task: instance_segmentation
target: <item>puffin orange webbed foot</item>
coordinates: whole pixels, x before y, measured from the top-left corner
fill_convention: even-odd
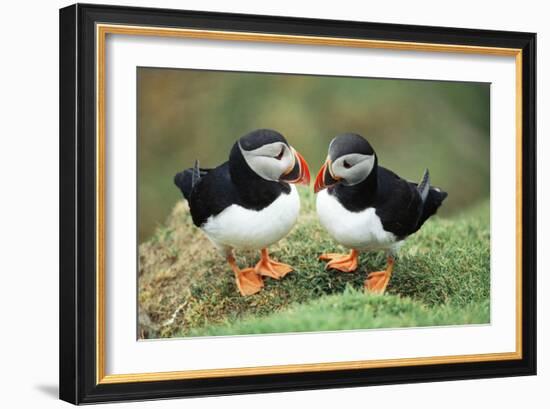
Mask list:
[[[240,271],[240,274],[236,275],[236,281],[241,295],[245,296],[252,295],[261,291],[264,285],[262,278],[256,272],[254,268],[247,268]]]
[[[319,259],[323,261],[328,261],[325,269],[333,269],[338,270],[344,272],[352,272],[356,270],[358,265],[358,254],[357,250],[353,250],[348,254],[330,253],[326,253],[319,256]]]
[[[294,269],[291,266],[274,260],[270,258],[267,249],[261,249],[261,256],[260,260],[256,265],[254,269],[256,273],[261,275],[270,277],[276,279],[282,278]]]
[[[368,275],[364,285],[366,292],[377,294],[384,294],[391,277],[393,269],[394,263],[393,257],[389,256],[387,262],[387,266],[386,270],[382,271],[372,272]]]
[[[228,256],[227,260],[235,274],[236,283],[238,288],[241,295],[245,296],[252,295],[261,291],[264,285],[262,277],[255,271],[255,268],[251,268],[239,269],[233,256]]]

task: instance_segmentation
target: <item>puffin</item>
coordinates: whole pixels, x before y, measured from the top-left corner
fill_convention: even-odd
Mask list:
[[[188,202],[193,223],[202,230],[226,260],[234,273],[237,287],[241,295],[245,296],[255,294],[263,288],[263,276],[280,279],[293,270],[291,266],[274,260],[269,256],[268,247],[279,241],[289,233],[297,220],[300,208],[300,201],[295,184],[310,185],[310,173],[306,160],[287,141],[281,133],[270,129],[257,129],[239,138],[232,147],[228,161],[215,168],[210,169],[200,168],[197,160],[194,166],[175,175],[174,182]],[[233,250],[260,250],[260,261],[253,267],[239,268],[234,257]]]
[[[429,171],[426,169],[419,183],[407,181],[390,170],[378,165],[378,157],[369,142],[359,134],[347,133],[334,137],[329,145],[327,158],[317,175],[314,184],[314,191],[316,195],[316,210],[321,224],[334,240],[350,250],[349,254],[328,253],[320,255],[319,259],[328,262],[326,268],[346,272],[356,271],[358,264],[358,254],[362,251],[385,251],[387,258],[386,270],[368,273],[364,286],[367,292],[380,294],[384,293],[390,280],[398,251],[405,239],[419,230],[426,221],[435,214],[448,194],[440,189],[430,185]]]

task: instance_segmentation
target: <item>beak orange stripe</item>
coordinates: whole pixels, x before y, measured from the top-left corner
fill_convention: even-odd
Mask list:
[[[291,148],[294,156],[294,162],[289,168],[283,175],[287,175],[291,173],[294,169],[297,162],[298,166],[298,175],[296,179],[291,180],[285,179],[286,182],[291,183],[298,184],[309,185],[311,177],[308,165],[302,155],[297,152],[294,148]]]
[[[326,169],[328,165],[328,159],[322,166],[317,175],[315,180],[314,187],[314,193],[317,193],[325,188],[326,188],[326,186],[324,182],[324,176]]]
[[[295,183],[302,184],[308,186],[310,183],[311,178],[309,168],[307,163],[303,157],[299,152],[295,151],[294,152],[296,157],[299,162],[300,168],[300,176],[297,182]]]

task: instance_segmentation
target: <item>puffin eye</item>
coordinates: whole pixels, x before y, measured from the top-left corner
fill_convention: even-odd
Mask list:
[[[344,168],[348,169],[352,167],[352,165],[348,163],[348,162],[344,160],[343,164]]]
[[[285,149],[283,145],[283,147],[282,147],[280,152],[276,157],[275,155],[275,159],[280,160],[281,160],[284,154]]]

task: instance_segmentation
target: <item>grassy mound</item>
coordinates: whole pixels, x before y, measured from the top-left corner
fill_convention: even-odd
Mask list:
[[[361,254],[359,270],[353,274],[327,271],[317,257],[322,252],[347,251],[336,245],[320,225],[315,214],[314,197],[310,190],[301,189],[302,211],[297,224],[289,236],[270,249],[273,258],[292,265],[295,270],[280,281],[266,279],[263,291],[251,297],[241,297],[236,289],[232,272],[201,231],[193,226],[186,203],[178,203],[164,226],[158,228],[154,236],[139,247],[139,333],[142,338],[185,336],[191,335],[284,332],[478,323],[489,322],[490,259],[489,254],[489,205],[484,203],[450,219],[434,217],[427,222],[420,231],[408,239],[400,252],[386,296],[365,296],[362,291],[367,272],[385,268],[385,257],[382,252]],[[237,261],[242,268],[257,263],[259,253],[237,253]]]
[[[348,288],[343,294],[326,296],[304,304],[297,304],[290,306],[287,310],[264,317],[251,317],[231,323],[206,327],[191,331],[190,335],[228,335],[296,332],[314,332],[319,331],[364,329],[430,326],[453,324],[479,324],[487,322],[489,311],[489,301],[468,304],[459,308],[448,304],[429,307],[409,298],[404,298],[394,295],[367,295],[362,291]]]

